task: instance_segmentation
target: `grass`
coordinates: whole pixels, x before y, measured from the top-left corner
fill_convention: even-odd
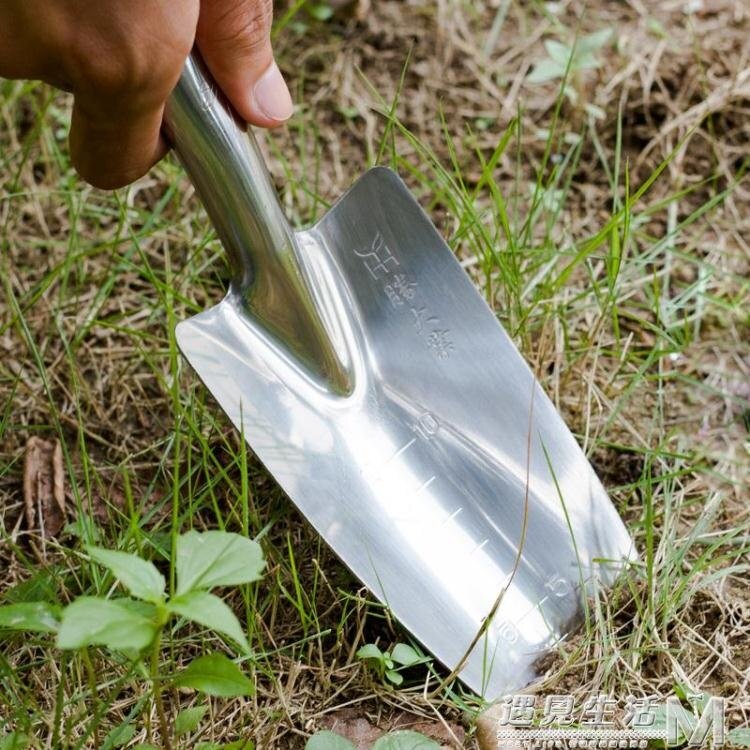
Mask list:
[[[582,78],[578,95],[604,106],[604,122],[565,101],[556,85],[518,88],[513,104],[498,114],[497,87],[510,88],[541,55],[539,38],[616,24],[637,48],[654,19],[592,6],[584,18],[574,4],[551,16],[548,8],[465,5],[465,24],[439,5],[415,9],[385,2],[364,21],[317,24],[296,12],[285,16],[280,60],[302,60],[295,74],[303,104],[287,132],[266,143],[289,216],[300,225],[316,219],[361,169],[377,161],[390,164],[407,179],[530,362],[590,456],[638,543],[642,560],[608,597],[591,601],[588,625],[548,660],[544,692],[670,693],[679,685],[728,697],[730,725],[747,722],[750,673],[748,558],[747,304],[747,183],[738,145],[748,126],[732,119],[745,99],[728,97],[708,121],[684,122],[677,136],[652,145],[665,111],[687,112],[693,103],[680,67],[726,78],[742,54],[699,17],[689,28],[667,7],[659,20],[675,47],[635,69],[656,72],[656,93],[613,88],[599,101],[595,96],[628,62],[610,50],[596,90]],[[458,689],[445,696],[425,697],[421,669],[397,692],[380,683],[354,657],[362,644],[377,641],[383,650],[409,638],[349,575],[268,478],[178,355],[173,325],[220,299],[228,274],[220,249],[178,165],[167,160],[134,187],[109,195],[85,187],[72,172],[65,144],[68,101],[36,83],[1,83],[0,222],[0,395],[0,499],[3,602],[107,592],[105,577],[80,554],[84,542],[135,551],[157,561],[165,571],[178,534],[192,527],[235,530],[260,540],[270,564],[262,586],[244,588],[232,601],[254,650],[257,695],[244,701],[211,700],[208,716],[184,745],[252,736],[260,747],[303,747],[305,736],[347,708],[385,726],[402,711],[422,721],[463,720],[473,743],[475,703]],[[0,721],[35,738],[37,746],[85,747],[123,722],[134,721],[143,742],[146,695],[126,669],[92,649],[90,658],[60,657],[43,637],[6,637],[0,648]],[[35,555],[23,524],[21,484],[24,445],[31,434],[61,441],[71,522],[64,536],[39,541]],[[196,627],[166,634],[161,668],[169,672],[193,656],[227,646]],[[171,715],[195,701],[189,693],[168,696]],[[483,55],[488,46],[507,62],[497,66]],[[411,27],[437,42],[410,37]]]

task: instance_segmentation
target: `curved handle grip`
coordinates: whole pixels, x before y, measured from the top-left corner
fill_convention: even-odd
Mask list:
[[[273,269],[293,245],[292,231],[284,215],[274,187],[251,129],[235,114],[227,100],[217,90],[197,53],[193,52],[188,59],[178,84],[168,100],[165,112],[165,130],[190,178],[230,258],[237,283],[243,291],[253,285],[260,269]]]

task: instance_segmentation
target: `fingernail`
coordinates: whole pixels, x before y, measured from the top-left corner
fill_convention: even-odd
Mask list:
[[[288,88],[276,63],[272,63],[255,84],[253,93],[256,105],[267,118],[281,122],[289,119],[293,112],[293,102]]]

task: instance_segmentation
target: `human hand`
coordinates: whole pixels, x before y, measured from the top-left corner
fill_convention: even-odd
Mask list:
[[[73,163],[82,177],[95,186],[110,189],[127,184],[143,175],[169,149],[161,134],[164,105],[179,77],[190,50],[196,42],[209,70],[240,116],[254,125],[273,128],[292,114],[292,99],[272,55],[270,36],[273,0],[97,0],[0,0],[0,76],[7,78],[39,79],[75,94],[69,142]]]

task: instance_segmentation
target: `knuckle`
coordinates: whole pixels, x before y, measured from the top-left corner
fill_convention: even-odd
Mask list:
[[[237,54],[251,54],[267,42],[270,32],[273,13],[273,0],[250,0],[242,3],[229,3],[227,8],[220,17],[214,28],[214,41]]]
[[[77,85],[112,96],[124,95],[145,102],[165,98],[174,85],[191,47],[192,39],[168,38],[159,38],[157,31],[151,30],[147,34],[130,33],[111,38],[82,33],[70,44],[67,58],[71,76]]]

